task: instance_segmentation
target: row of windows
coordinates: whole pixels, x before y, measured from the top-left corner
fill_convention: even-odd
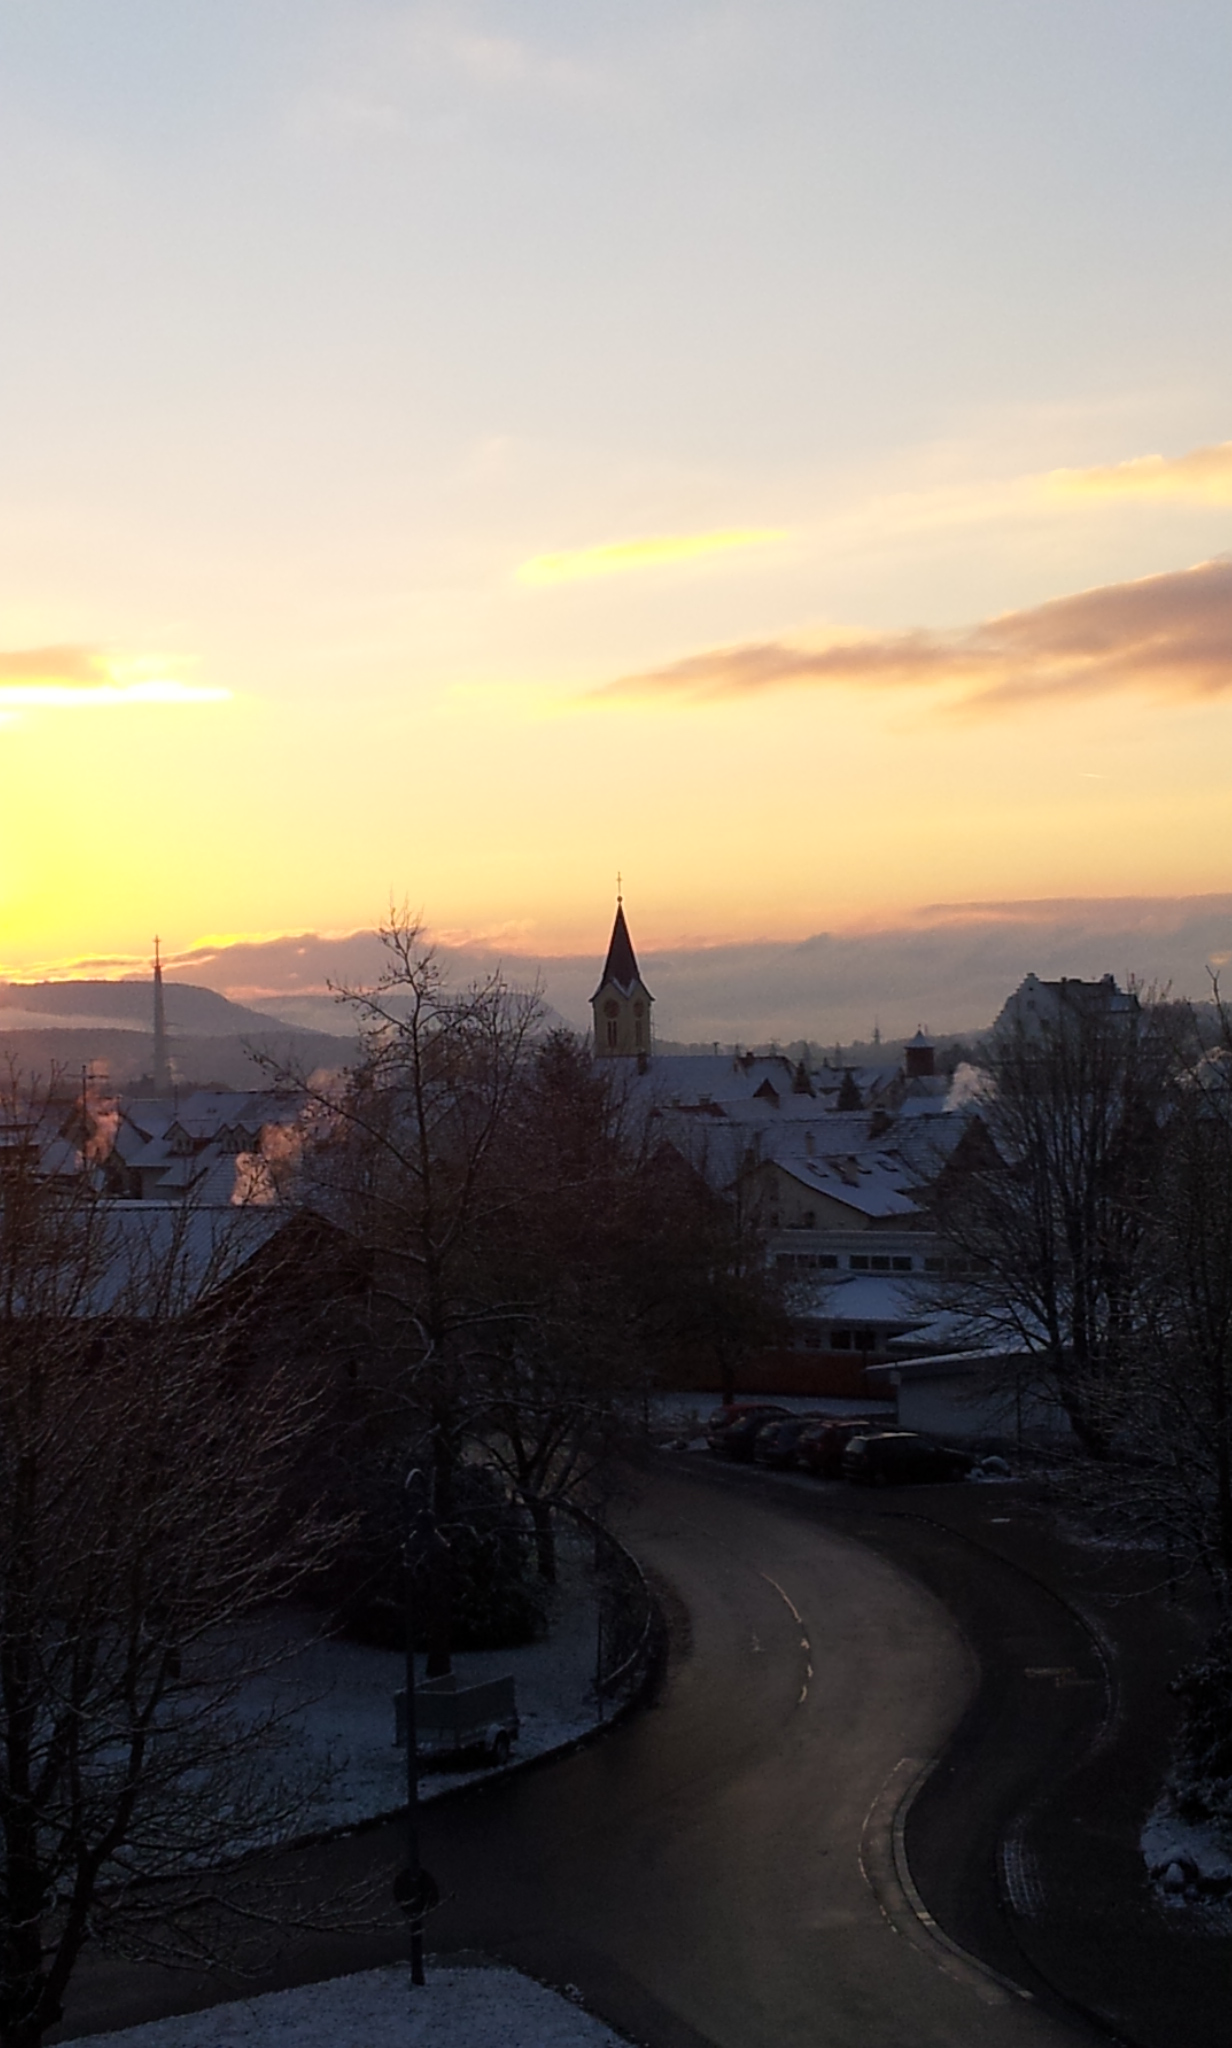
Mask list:
[[[859,1272],[911,1272],[916,1269],[914,1259],[907,1255],[851,1254],[847,1262],[849,1270]],[[840,1262],[837,1255],[824,1253],[812,1254],[782,1253],[776,1255],[775,1265],[779,1271],[835,1270]],[[925,1271],[941,1270],[943,1261],[935,1260],[924,1260]]]
[[[911,1273],[917,1269],[917,1261],[910,1255],[884,1254],[849,1254],[846,1267],[852,1272]],[[828,1253],[778,1253],[775,1259],[776,1268],[782,1272],[798,1272],[818,1270],[836,1270],[840,1264],[839,1255]],[[974,1270],[971,1262],[964,1258],[929,1256],[918,1262],[927,1275],[961,1276]]]
[[[801,1341],[804,1349],[814,1351],[826,1348],[836,1351],[854,1350],[864,1352],[877,1351],[876,1332],[868,1328],[834,1328],[826,1332],[810,1328],[803,1331]],[[828,1347],[822,1342],[828,1337]]]

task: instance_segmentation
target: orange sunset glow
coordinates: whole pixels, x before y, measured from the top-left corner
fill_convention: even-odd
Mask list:
[[[1082,38],[1066,9],[1042,9],[1022,63],[1006,63],[1006,26],[970,0],[914,13],[783,6],[615,11],[314,5],[297,18],[265,2],[202,25],[72,1],[11,25],[0,87],[0,244],[7,264],[0,611],[0,973],[13,978],[143,963],[152,931],[174,929],[176,952],[367,928],[404,899],[445,937],[534,962],[595,951],[623,868],[642,948],[682,950],[911,928],[923,905],[1204,898],[1228,889],[1232,793],[1232,408],[1219,240],[1232,164],[1208,46],[1229,24],[1206,5],[1165,48],[1138,9],[1115,50]],[[1155,117],[1161,69],[1175,91]]]

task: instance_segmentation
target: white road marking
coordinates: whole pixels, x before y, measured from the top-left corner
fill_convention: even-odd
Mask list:
[[[811,1648],[803,1616],[787,1592],[775,1579],[765,1572],[758,1574],[776,1591],[785,1604],[801,1631],[800,1647],[806,1656],[805,1677],[797,1702],[797,1706],[802,1706],[807,1700],[809,1684],[813,1677],[813,1667],[808,1659]]]

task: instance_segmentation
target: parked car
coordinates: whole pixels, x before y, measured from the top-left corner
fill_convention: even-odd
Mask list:
[[[819,1477],[838,1478],[842,1472],[842,1455],[846,1445],[853,1437],[879,1430],[881,1425],[872,1418],[865,1417],[825,1417],[814,1420],[798,1439],[795,1448],[796,1464]]]
[[[707,1447],[716,1455],[744,1460],[751,1458],[753,1442],[758,1430],[767,1422],[784,1418],[788,1412],[778,1403],[740,1403],[718,1411],[711,1417],[707,1427]]]
[[[797,1446],[803,1433],[818,1421],[815,1415],[802,1414],[765,1421],[756,1434],[752,1445],[752,1459],[755,1464],[775,1469],[785,1469],[796,1464]]]
[[[942,1445],[916,1432],[891,1431],[851,1436],[842,1453],[842,1471],[845,1478],[856,1483],[883,1484],[953,1480],[964,1477],[973,1467],[975,1460],[971,1455],[954,1447]]]

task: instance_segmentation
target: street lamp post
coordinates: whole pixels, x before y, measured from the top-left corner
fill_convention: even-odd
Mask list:
[[[395,1895],[410,1921],[411,1983],[416,1986],[424,1985],[423,1934],[425,1913],[435,1888],[420,1862],[419,1825],[419,1784],[415,1698],[415,1568],[417,1541],[428,1515],[424,1474],[417,1468],[412,1468],[405,1479],[403,1549],[405,1645],[406,1836],[405,1863],[395,1882]]]

